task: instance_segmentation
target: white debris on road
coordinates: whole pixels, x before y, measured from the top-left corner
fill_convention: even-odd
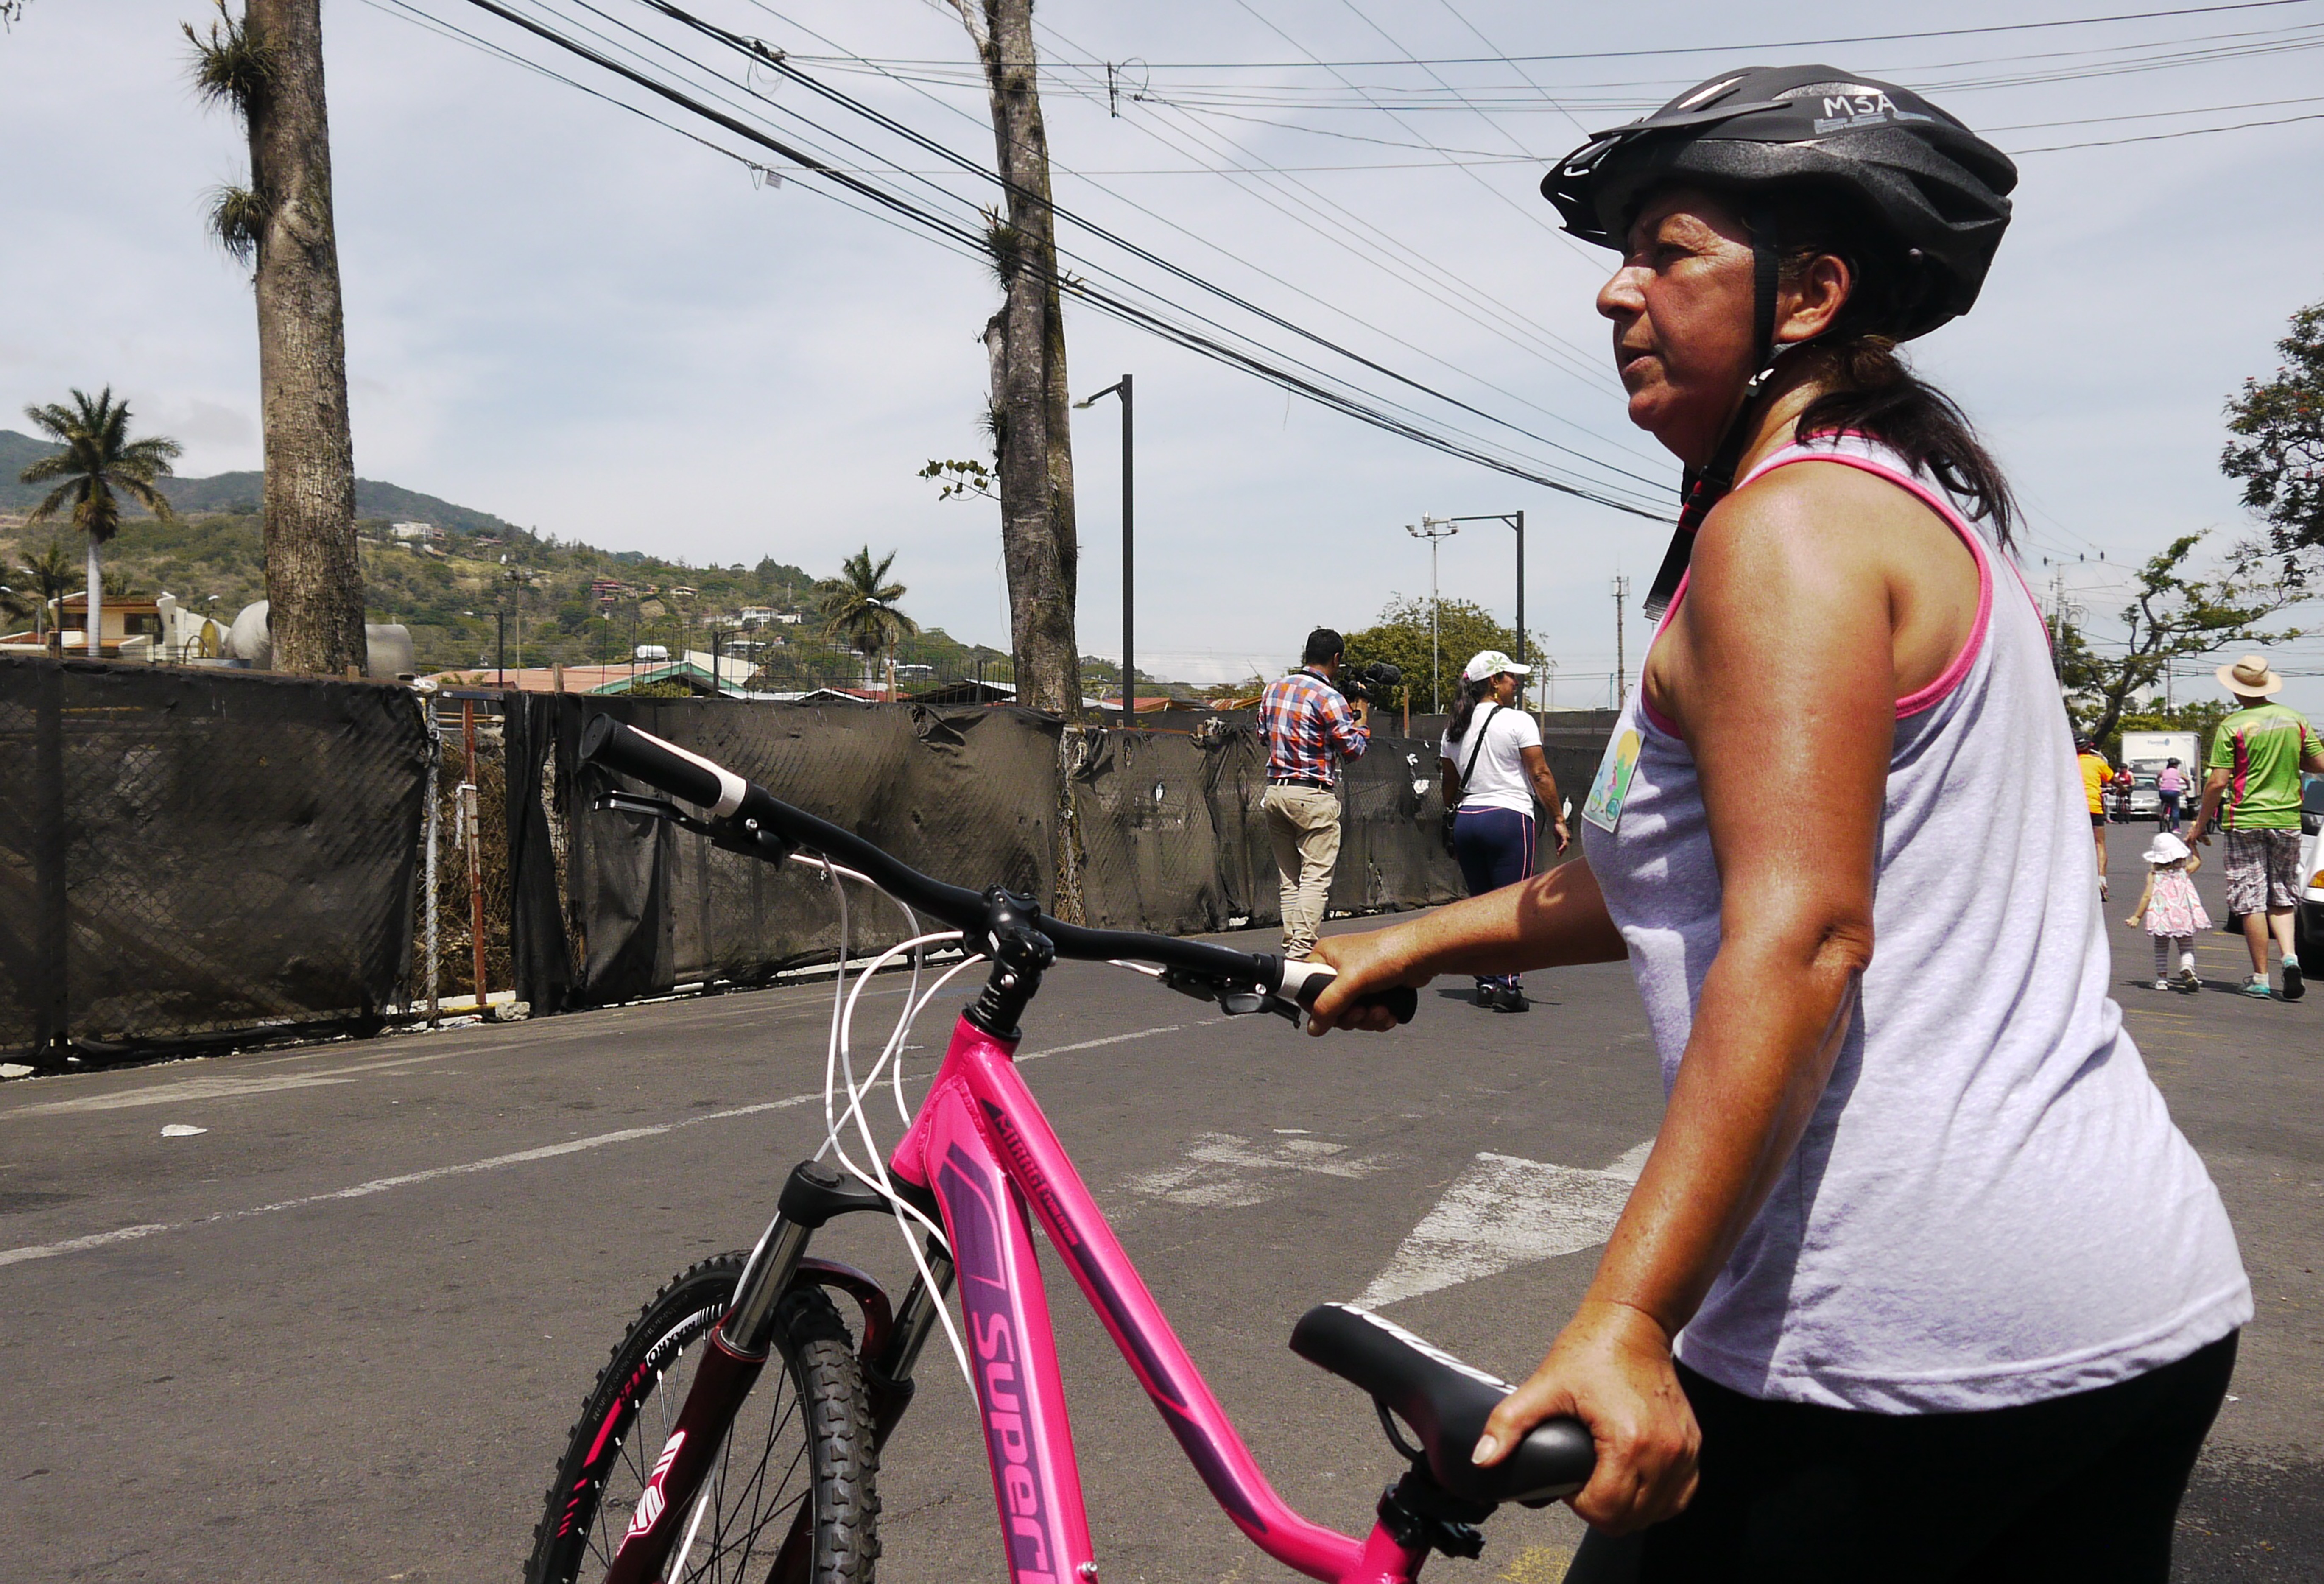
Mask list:
[[[1489,1152],[1480,1154],[1403,1242],[1389,1263],[1355,1301],[1368,1310],[1596,1246],[1608,1238],[1646,1159],[1651,1139],[1634,1147],[1606,1169],[1591,1170],[1548,1164]]]
[[[163,1137],[184,1137],[200,1136],[207,1132],[208,1128],[184,1124],[171,1124],[161,1127],[161,1133]]]

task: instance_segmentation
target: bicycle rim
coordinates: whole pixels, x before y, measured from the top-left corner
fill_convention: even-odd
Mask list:
[[[669,1579],[681,1584],[869,1584],[877,1547],[870,1424],[861,1374],[838,1313],[820,1290],[800,1289],[786,1296],[776,1350],[743,1404],[680,1528]],[[527,1579],[530,1584],[594,1584],[610,1567],[684,1404],[710,1333],[730,1301],[745,1257],[737,1252],[701,1262],[673,1280],[629,1328],[586,1402],[549,1495]]]

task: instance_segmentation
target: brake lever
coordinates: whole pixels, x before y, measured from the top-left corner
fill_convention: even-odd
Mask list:
[[[669,800],[613,790],[599,795],[592,804],[593,811],[620,813],[666,821],[691,833],[703,836],[723,850],[778,863],[798,851],[798,845],[762,827],[753,819],[709,821],[692,815]]]
[[[1228,1016],[1242,1016],[1270,1011],[1282,1012],[1296,1020],[1297,1012],[1280,998],[1254,989],[1239,986],[1208,975],[1173,967],[1162,969],[1157,977],[1159,982],[1181,994],[1217,1004]]]

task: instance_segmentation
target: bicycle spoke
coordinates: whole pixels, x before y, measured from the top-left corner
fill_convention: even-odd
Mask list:
[[[669,1507],[668,1521],[683,1524],[669,1578],[688,1584],[774,1584],[772,1569],[796,1540],[816,1554],[870,1535],[856,1515],[877,1503],[853,1503],[819,1516],[816,1503],[825,1436],[815,1409],[825,1393],[845,1392],[853,1417],[862,1415],[861,1377],[850,1337],[827,1298],[817,1293],[799,1299],[770,1380],[763,1378],[740,1405],[716,1449],[706,1449],[703,1479],[684,1508]],[[659,1460],[698,1381],[711,1337],[745,1257],[738,1253],[688,1272],[635,1323],[600,1387],[582,1417],[553,1487],[527,1578],[538,1584],[600,1584],[622,1549]],[[869,1496],[868,1478],[838,1464],[829,1473]]]
[[[782,1430],[791,1423],[793,1412],[787,1409],[782,1417],[770,1427],[765,1445],[745,1490],[753,1515],[745,1532],[731,1542],[726,1536],[727,1506],[723,1498],[719,1504],[719,1526],[713,1535],[713,1557],[722,1556],[738,1544],[742,1548],[742,1561],[738,1564],[737,1578],[747,1570],[750,1551],[757,1537],[765,1528],[767,1517],[760,1513],[757,1505],[763,1491],[766,1469]],[[793,1459],[792,1470],[806,1458],[807,1450],[804,1441]],[[790,1470],[786,1471],[782,1485],[788,1486]],[[798,1402],[794,1395],[792,1406],[795,1410]],[[730,1450],[733,1438],[729,1436]]]

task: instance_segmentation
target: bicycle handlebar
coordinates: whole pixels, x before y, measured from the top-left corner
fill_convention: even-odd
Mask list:
[[[579,759],[633,778],[706,810],[714,827],[733,837],[733,847],[779,861],[797,847],[811,850],[866,876],[874,885],[976,941],[984,932],[989,903],[983,894],[922,874],[853,833],[781,801],[731,769],[603,714],[589,721],[581,737]],[[1085,961],[1142,960],[1225,985],[1286,997],[1301,1008],[1309,1007],[1335,975],[1330,967],[1154,934],[1091,928],[1038,914],[1034,923],[1061,957]],[[1390,1008],[1401,1024],[1416,1013],[1417,992],[1407,986],[1364,998]]]

